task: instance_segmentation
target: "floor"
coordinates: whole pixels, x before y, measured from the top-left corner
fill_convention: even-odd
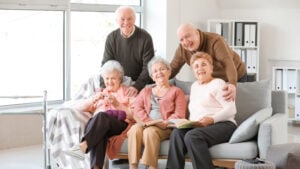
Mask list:
[[[0,151],[0,169],[41,169],[45,168],[50,169],[58,169],[58,168],[54,162],[55,161],[51,161],[50,166],[50,168],[46,168],[50,165],[44,163],[43,149],[42,145],[33,145],[35,146],[30,146],[22,148],[18,148],[5,150]],[[112,161],[110,161],[110,169],[128,169],[128,164],[116,164]],[[159,162],[158,169],[164,169],[165,167],[166,160],[159,160]],[[192,169],[192,165],[189,163],[187,163],[185,169]],[[144,169],[145,167],[141,165],[140,164],[139,169]]]
[[[41,169],[45,166],[43,162],[44,160],[43,152],[43,148],[42,145],[33,145],[35,146],[30,146],[21,148],[9,149],[0,151],[0,169]],[[300,144],[300,125],[299,123],[295,124],[291,123],[293,124],[289,124],[288,131],[288,141],[291,142],[299,142]],[[110,162],[110,168],[113,169],[127,169],[129,165],[125,164],[121,164],[117,165]],[[160,160],[159,163],[159,169],[163,169],[165,166],[165,160]],[[192,169],[191,163],[187,163],[186,168],[184,169]],[[51,169],[57,169],[56,165],[55,165],[52,160]],[[139,165],[139,169],[144,169],[144,167]]]

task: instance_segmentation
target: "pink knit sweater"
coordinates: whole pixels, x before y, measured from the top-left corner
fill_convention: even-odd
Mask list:
[[[186,116],[187,104],[183,91],[179,88],[175,86],[171,86],[169,90],[159,101],[160,112],[163,119],[164,120],[168,119],[181,118],[185,118]],[[149,116],[151,105],[150,100],[153,86],[146,86],[140,93],[137,97],[134,103],[134,115],[139,119],[144,122],[150,121],[151,119]]]

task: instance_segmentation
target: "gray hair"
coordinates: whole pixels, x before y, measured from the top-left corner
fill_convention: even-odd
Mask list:
[[[121,82],[122,82],[124,74],[124,70],[120,63],[118,61],[114,60],[110,60],[106,62],[102,67],[100,73],[102,77],[103,77],[108,74],[114,72],[112,71],[117,71],[120,77]]]
[[[120,11],[123,10],[130,10],[134,18],[135,21],[136,17],[136,12],[134,8],[130,6],[121,6],[117,8],[115,12],[116,19],[118,19],[120,16]]]
[[[171,71],[171,67],[168,61],[165,59],[161,57],[157,56],[154,57],[150,60],[148,64],[148,70],[150,78],[152,74],[151,72],[151,69],[154,64],[160,63],[164,64],[167,68],[167,69]]]
[[[184,23],[180,25],[177,29],[177,34],[180,30],[185,29],[190,29],[197,30],[197,27],[191,23]]]

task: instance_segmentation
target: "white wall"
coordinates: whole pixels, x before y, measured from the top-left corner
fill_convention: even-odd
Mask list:
[[[144,0],[144,6],[145,6],[144,10],[144,14],[143,18],[145,22],[143,24],[144,28],[152,35],[154,46],[156,52],[155,55],[163,57],[166,57],[166,43],[167,45],[166,38],[166,27],[167,23],[166,18],[167,17],[166,12],[166,1],[164,0]]]
[[[43,122],[43,116],[36,114],[1,114],[0,117],[0,150],[5,149],[17,147],[30,146],[28,145],[42,144],[43,134],[42,130]]]

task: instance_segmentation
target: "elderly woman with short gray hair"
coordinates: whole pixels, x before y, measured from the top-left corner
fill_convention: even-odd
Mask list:
[[[106,147],[108,143],[108,139],[113,136],[119,135],[130,126],[129,124],[133,121],[132,110],[132,105],[134,98],[126,96],[126,91],[128,87],[122,84],[122,80],[124,75],[123,69],[119,62],[112,60],[110,60],[103,65],[101,72],[106,88],[98,92],[90,98],[79,101],[81,102],[74,107],[81,111],[87,111],[93,114],[93,116],[89,121],[86,127],[84,135],[79,145],[75,145],[72,149],[65,151],[66,154],[78,159],[79,160],[84,160],[84,153],[90,152],[90,161],[92,169],[98,169],[103,167],[106,151]]]
[[[185,118],[187,105],[183,91],[177,87],[169,84],[169,78],[171,74],[171,69],[169,63],[162,58],[154,57],[148,64],[149,74],[155,83],[154,85],[148,86],[143,89],[136,98],[134,105],[134,116],[137,123],[133,125],[127,133],[128,139],[128,156],[130,165],[130,169],[137,169],[139,161],[150,169],[156,169],[159,150],[161,141],[169,138],[171,131],[168,127],[168,119]],[[150,125],[152,122],[157,120],[162,122],[160,122]],[[142,146],[144,146],[143,152],[142,150]]]

